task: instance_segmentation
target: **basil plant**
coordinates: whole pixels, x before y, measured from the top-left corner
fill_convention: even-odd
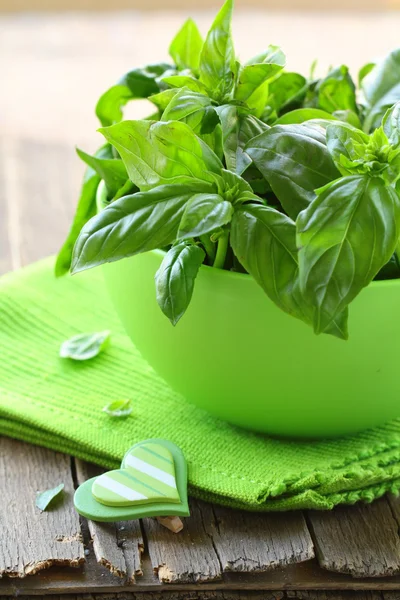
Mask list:
[[[225,1],[204,41],[193,20],[188,20],[170,44],[171,63],[154,64],[132,70],[100,97],[96,109],[106,143],[92,156],[78,149],[79,156],[88,165],[71,231],[57,259],[56,274],[73,273],[155,249],[164,249],[165,255],[155,277],[155,292],[160,308],[175,326],[184,314],[191,300],[197,274],[202,265],[245,273],[254,278],[268,296],[281,310],[313,327],[315,333],[328,333],[343,339],[348,337],[348,306],[373,279],[399,278],[400,180],[400,50],[395,50],[385,60],[362,67],[356,85],[345,65],[332,69],[323,77],[305,76],[285,69],[285,56],[280,48],[272,45],[243,65],[236,56],[231,33],[232,0]],[[154,107],[152,116],[144,120],[123,120],[123,105],[136,98],[147,98]],[[95,193],[101,181],[107,198],[106,207],[97,213]]]

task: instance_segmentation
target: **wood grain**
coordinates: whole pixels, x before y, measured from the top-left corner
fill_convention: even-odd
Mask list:
[[[313,534],[317,558],[321,566],[326,569],[343,573],[347,573],[355,577],[375,577],[390,576],[400,572],[400,541],[398,533],[398,527],[386,498],[382,498],[370,504],[359,503],[351,507],[339,506],[331,511],[310,511],[308,515]]]
[[[5,574],[11,577],[21,577],[34,574],[53,565],[79,566],[84,562],[84,550],[80,530],[79,518],[74,509],[72,499],[74,490],[69,457],[6,438],[0,438],[0,480],[1,484],[0,497],[0,577]],[[50,510],[42,512],[35,506],[36,491],[44,491],[53,487],[64,482],[65,490],[62,502]]]
[[[92,540],[94,553],[98,562],[102,565],[109,569],[112,574],[125,579],[128,582],[133,583],[136,577],[142,575],[141,557],[144,548],[144,544],[139,520],[135,520],[127,522],[111,523],[98,523],[89,520],[88,525]],[[88,479],[97,476],[103,472],[103,469],[80,460],[76,460],[76,469],[78,484],[82,483]]]
[[[11,146],[3,147],[3,157],[7,164],[13,165],[13,171],[8,178],[14,177],[13,187],[8,196],[8,206],[14,205],[15,221],[14,243],[18,245],[19,260],[22,265],[28,264],[58,251],[63,241],[71,221],[78,196],[81,178],[84,170],[77,157],[73,148],[63,144],[49,144],[27,140],[14,140]],[[9,154],[4,158],[4,152]]]
[[[154,519],[144,519],[143,522],[149,556],[155,572],[162,583],[187,583],[213,581],[221,578],[221,566],[211,538],[207,532],[208,524],[205,524],[205,519],[209,518],[210,512],[204,503],[191,499],[190,504],[190,517],[184,519],[184,529],[176,535],[161,525]]]
[[[284,592],[265,592],[249,591],[245,592],[225,591],[217,590],[219,591],[195,591],[187,592],[183,591],[167,592],[125,592],[122,597],[119,593],[95,594],[85,594],[84,598],[75,594],[59,595],[54,594],[46,595],[45,600],[247,600],[281,600],[284,596]],[[16,600],[11,596],[4,596],[3,600]],[[27,600],[28,596],[20,596],[18,600]]]
[[[120,600],[129,592],[148,594],[162,592],[182,592],[181,600],[189,599],[191,593],[200,591],[209,594],[219,591],[227,592],[239,591],[245,594],[255,591],[264,593],[268,592],[267,598],[271,598],[269,592],[273,593],[291,590],[302,591],[345,591],[350,593],[343,596],[353,600],[355,591],[390,591],[398,594],[400,587],[400,577],[364,579],[355,579],[347,575],[329,572],[320,568],[315,561],[292,565],[288,567],[258,574],[234,573],[226,573],[221,580],[200,584],[194,583],[161,585],[157,580],[150,580],[145,574],[143,578],[139,578],[134,586],[126,584],[121,578],[113,576],[108,570],[98,564],[91,552],[83,569],[53,568],[40,572],[34,577],[27,577],[23,579],[14,579],[6,578],[0,579],[0,597],[10,595],[40,596],[54,594],[121,593]],[[395,595],[388,600],[400,600]]]
[[[203,520],[207,532],[212,538],[214,546],[219,558],[223,571],[259,572],[277,568],[281,566],[312,559],[314,555],[313,543],[302,512],[294,512],[283,514],[258,514],[232,510],[214,505],[203,505]]]
[[[380,592],[374,591],[324,591],[288,591],[285,595],[287,599],[306,600],[382,600],[382,596]]]
[[[0,139],[0,275],[20,266],[18,233],[15,229],[19,227],[15,203],[15,189],[17,169],[15,153],[13,150],[15,147],[15,143],[6,144],[6,141]]]

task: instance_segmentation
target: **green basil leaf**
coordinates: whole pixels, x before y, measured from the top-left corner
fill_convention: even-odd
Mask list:
[[[167,253],[161,264],[155,276],[157,301],[162,311],[170,320],[173,325],[176,325],[187,309],[192,297],[196,277],[206,255],[202,248],[196,245],[185,242],[181,242],[171,248]]]
[[[376,63],[366,63],[359,71],[358,76],[358,84],[360,88],[364,79],[373,69],[376,65]]]
[[[192,199],[187,203],[180,223],[177,238],[183,240],[202,236],[204,234],[209,232],[230,222],[233,212],[233,207],[231,203],[218,194],[203,194],[195,194]]]
[[[246,102],[246,106],[257,119],[263,117],[266,107],[267,102],[269,95],[269,90],[270,80],[263,82],[259,87],[257,87],[251,95]]]
[[[162,121],[181,121],[187,124],[196,134],[200,134],[204,132],[211,133],[219,121],[218,116],[212,105],[211,99],[203,94],[189,90],[188,88],[181,88],[174,96],[166,108],[161,118]]]
[[[120,187],[115,194],[111,200],[112,201],[114,201],[126,195],[135,193],[139,191],[136,185],[128,179],[123,186]]]
[[[130,405],[130,400],[116,400],[103,407],[102,411],[109,415],[111,417],[116,417],[120,418],[129,416],[132,412],[132,408]]]
[[[83,361],[91,359],[97,356],[108,346],[110,338],[110,331],[102,331],[102,332],[79,334],[64,342],[62,344],[60,348],[60,358],[67,358],[79,361]]]
[[[77,154],[86,164],[96,171],[99,176],[104,180],[109,198],[113,198],[120,188],[125,185],[128,178],[128,175],[125,167],[122,161],[118,159],[104,159],[92,156],[77,148]]]
[[[327,148],[323,131],[305,124],[295,125],[277,125],[253,139],[247,145],[245,150],[252,159],[269,184],[285,210],[290,217],[296,218],[299,212],[308,206],[315,198],[315,190],[325,185],[338,177],[339,173],[334,164]]]
[[[69,272],[71,266],[72,254],[74,245],[82,228],[87,221],[95,215],[97,210],[96,203],[96,192],[101,179],[94,169],[88,167],[85,172],[80,194],[73,221],[66,239],[58,254],[55,265],[55,273],[56,277],[62,276]],[[108,143],[95,153],[95,157],[100,158],[111,159],[112,155],[111,146]]]
[[[303,100],[307,89],[307,80],[300,74],[289,72],[284,72],[272,82],[269,85],[268,105],[278,113],[290,106],[294,104],[299,103]]]
[[[213,175],[218,193],[226,200],[233,203],[237,201],[242,201],[241,198],[246,194],[252,194],[252,189],[249,183],[244,178],[233,172],[222,168],[221,173]]]
[[[89,221],[82,230],[74,248],[72,271],[74,273],[108,262],[112,262],[132,255],[167,246],[175,241],[185,206],[194,194],[208,191],[207,183],[195,181],[190,184],[163,185],[146,192],[141,192],[128,196],[123,197],[110,204],[103,210]]]
[[[188,19],[173,40],[169,49],[169,53],[180,70],[188,68],[197,71],[199,64],[199,59],[203,44],[203,39],[195,23],[192,19]]]
[[[160,185],[178,183],[185,183],[195,178],[204,181],[213,181],[209,171],[218,173],[222,167],[221,162],[205,142],[194,134],[190,127],[184,123],[175,121],[165,122],[154,122],[146,120],[140,121],[125,121],[110,127],[100,130],[106,138],[118,151],[125,165],[130,178],[141,190],[147,190]]]
[[[378,177],[354,176],[339,179],[321,191],[314,202],[299,215],[297,222],[301,287],[309,302],[315,307],[314,318],[314,332],[323,333],[336,317],[375,276],[388,261],[394,252],[398,240],[400,228],[400,200],[394,189],[388,186]]]
[[[318,104],[320,108],[330,113],[340,110],[351,110],[357,113],[358,111],[356,100],[356,91],[354,83],[349,73],[348,67],[344,65],[331,71],[326,78],[320,81],[317,87],[318,97]]]
[[[286,57],[284,53],[281,48],[275,45],[269,45],[266,50],[247,61],[246,65],[252,65],[260,63],[272,63],[284,67],[286,63]]]
[[[400,48],[391,53],[374,67],[364,78],[362,82],[362,89],[367,105],[364,126],[364,130],[368,132],[373,130],[380,125],[381,120],[387,110],[400,99]]]
[[[298,301],[299,295],[293,293],[298,277],[296,234],[295,224],[290,218],[272,208],[258,204],[246,204],[239,207],[232,217],[230,242],[237,259],[254,278],[274,303],[283,310],[296,317],[308,321]]]
[[[355,168],[358,161],[362,162],[365,152],[365,148],[369,141],[369,136],[358,129],[354,128],[346,123],[341,123],[337,122],[328,126],[326,132],[327,147],[337,167],[342,175],[354,174],[351,169]],[[343,156],[347,159],[345,163]]]
[[[277,64],[261,63],[257,64],[247,65],[242,68],[239,73],[238,83],[235,92],[235,98],[242,102],[246,102],[261,85],[275,76],[278,72],[282,70],[282,66]]]
[[[224,154],[227,168],[241,175],[251,163],[250,157],[244,152],[244,148],[250,140],[269,128],[267,125],[246,111],[235,105],[224,105],[216,109],[220,119],[222,128]]]
[[[286,113],[275,121],[274,125],[292,124],[296,124],[305,122],[314,119],[336,120],[334,119],[336,118],[329,113],[320,109],[310,108],[305,108],[301,109],[296,109],[292,111]]]
[[[159,86],[156,79],[169,69],[170,65],[162,63],[147,66],[143,68],[135,69],[124,75],[119,82],[104,93],[100,98],[96,107],[96,114],[103,126],[108,126],[120,121],[123,117],[122,108],[129,100],[137,98],[147,98],[151,95],[160,91]]]
[[[239,207],[233,215],[231,227],[231,245],[238,260],[253,277],[275,304],[284,311],[308,324],[311,324],[312,309],[306,302],[300,289],[298,267],[298,254],[296,242],[296,227],[294,222],[288,217],[272,208],[257,204],[247,204]],[[338,316],[327,332],[342,339],[347,339],[347,309]]]
[[[233,7],[233,0],[226,0],[214,21],[209,31],[204,44],[200,58],[199,73],[200,71],[200,80],[213,94],[216,99],[221,100],[227,95],[232,92],[233,88],[237,69],[231,31],[231,23]]]
[[[396,147],[400,145],[400,101],[395,104],[385,113],[382,123],[383,130],[387,137],[389,142],[392,146]]]
[[[396,252],[395,252],[390,259],[388,263],[385,264],[376,276],[374,280],[387,280],[396,279],[400,278],[400,264]]]
[[[163,91],[156,94],[151,95],[148,99],[158,108],[161,113],[166,109],[168,105],[171,101],[174,96],[180,91],[179,88],[170,88],[172,89],[167,89]]]
[[[173,88],[181,88],[185,87],[195,92],[203,94],[208,96],[208,91],[206,86],[200,81],[191,76],[177,75],[170,75],[172,76],[163,77],[162,81]]]
[[[362,123],[361,123],[359,115],[351,110],[348,109],[344,110],[340,110],[332,112],[332,116],[338,120],[349,124],[358,129],[362,129]]]
[[[43,492],[38,492],[36,495],[36,499],[35,503],[37,508],[38,508],[42,511],[46,511],[56,499],[58,499],[62,496],[64,488],[64,483],[62,483],[57,486],[51,489],[47,490]]]

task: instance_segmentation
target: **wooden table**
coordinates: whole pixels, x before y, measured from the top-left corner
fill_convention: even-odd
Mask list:
[[[96,472],[97,468],[55,452],[4,438],[0,442],[0,577],[0,596],[45,596],[52,599],[66,593],[72,598],[120,598],[143,600],[154,597],[167,600],[265,598],[300,598],[309,599],[350,598],[395,600],[400,593],[400,502],[393,497],[385,497],[370,505],[358,504],[352,507],[339,507],[331,512],[303,512],[261,515],[234,511],[192,500],[191,517],[185,520],[185,530],[176,536],[151,519],[115,525],[90,523],[79,519],[73,508],[73,491],[79,483]],[[50,109],[46,104],[44,88],[40,97],[36,88],[29,88],[23,98],[19,82],[13,82],[10,68],[2,73],[11,91],[19,90],[14,99],[2,100],[0,151],[0,273],[17,268],[56,251],[68,228],[76,199],[82,168],[74,154],[71,138],[76,129],[82,138],[85,118],[71,119],[70,107],[65,106],[65,125],[53,115],[49,117],[53,128],[46,129],[41,120]],[[62,58],[63,38],[55,25],[46,43],[46,27],[39,29],[37,44],[32,46],[24,20],[19,23],[9,21],[0,56],[14,56],[14,67],[32,69],[35,65],[48,73],[37,75],[51,83],[51,60],[45,50],[57,42],[64,75],[68,77],[67,58]],[[40,514],[34,506],[35,491],[52,487],[61,481],[65,483],[66,499],[56,510]],[[21,49],[24,44],[31,50],[25,68]],[[29,108],[19,121],[18,112],[24,104]],[[79,49],[79,37],[75,29],[74,43]],[[56,104],[53,110],[62,110],[62,105]],[[11,35],[13,28],[18,35],[15,39]]]

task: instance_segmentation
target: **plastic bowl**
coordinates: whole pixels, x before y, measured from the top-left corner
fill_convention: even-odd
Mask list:
[[[161,251],[153,251],[104,265],[103,269],[109,292],[129,336],[151,366],[177,391],[188,401],[233,424],[260,432],[281,436],[310,437],[341,436],[379,425],[400,415],[399,401],[400,395],[399,358],[400,342],[400,280],[374,282],[361,293],[351,305],[349,322],[350,340],[343,341],[328,335],[316,336],[308,326],[284,313],[273,304],[250,276],[202,266],[198,275],[191,304],[180,322],[174,328],[162,313],[156,302],[154,276],[165,254]]]

